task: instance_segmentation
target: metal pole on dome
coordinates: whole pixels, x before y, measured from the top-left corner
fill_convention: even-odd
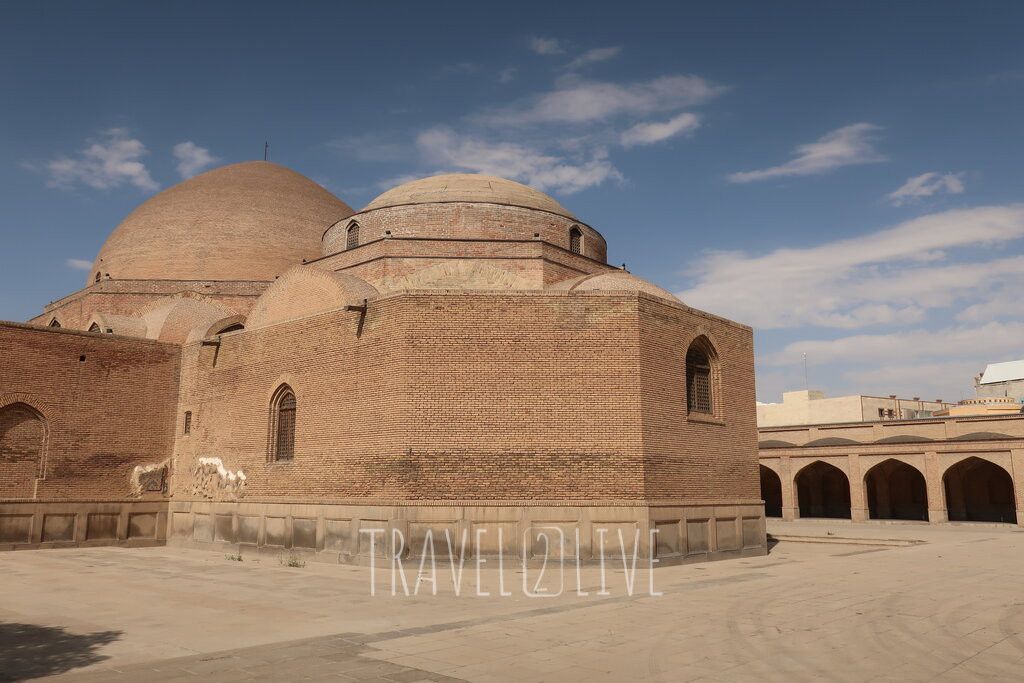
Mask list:
[[[264,157],[264,161],[268,161],[269,149],[269,142],[265,140]]]

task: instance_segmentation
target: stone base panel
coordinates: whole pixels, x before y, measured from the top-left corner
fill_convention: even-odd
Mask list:
[[[638,558],[647,561],[653,555],[661,566],[767,554],[764,508],[761,503],[639,506],[549,506],[355,505],[173,501],[169,503],[168,545],[222,551],[240,555],[255,554],[359,565],[389,560],[398,548],[401,559],[420,560],[430,536],[438,563],[449,561],[449,539],[454,558],[499,557],[515,560],[541,561],[547,551],[550,560],[562,555],[568,562],[599,563],[603,539],[603,557],[618,561],[624,554],[631,559],[639,537]],[[650,540],[652,530],[657,530],[653,549]]]
[[[167,527],[167,503],[163,501],[143,502],[20,502],[0,503],[0,550],[103,546],[117,545],[134,547],[164,545]]]

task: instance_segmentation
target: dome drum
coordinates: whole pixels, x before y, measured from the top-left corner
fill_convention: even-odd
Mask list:
[[[385,238],[412,238],[446,240],[543,241],[578,253],[590,259],[605,262],[607,248],[604,238],[594,229],[570,217],[525,207],[465,202],[446,202],[426,205],[406,205],[369,209],[337,222],[326,231],[323,238],[323,255],[331,255],[351,248],[349,240],[353,223],[358,225],[359,244],[363,244]],[[574,229],[580,231],[581,238],[573,250],[572,233]]]

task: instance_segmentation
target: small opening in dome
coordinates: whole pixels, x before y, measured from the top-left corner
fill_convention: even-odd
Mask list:
[[[582,249],[583,233],[578,227],[578,226],[573,225],[569,232],[569,247],[571,252],[578,254],[582,254]]]

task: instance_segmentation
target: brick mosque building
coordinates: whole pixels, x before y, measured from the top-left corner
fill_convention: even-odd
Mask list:
[[[759,486],[752,336],[748,327],[690,308],[667,291],[607,263],[605,238],[548,196],[509,180],[480,175],[444,175],[409,182],[386,192],[358,212],[304,176],[269,162],[246,162],[206,172],[146,200],[115,229],[101,249],[84,288],[50,304],[28,324],[0,322],[0,548],[166,544],[256,552],[292,552],[334,562],[365,562],[370,551],[368,530],[400,530],[414,556],[428,533],[466,540],[468,555],[536,555],[542,529],[563,531],[569,556],[596,560],[600,538],[639,538],[640,555],[669,563],[765,553],[764,515]],[[617,554],[617,542],[609,540],[606,556]]]

